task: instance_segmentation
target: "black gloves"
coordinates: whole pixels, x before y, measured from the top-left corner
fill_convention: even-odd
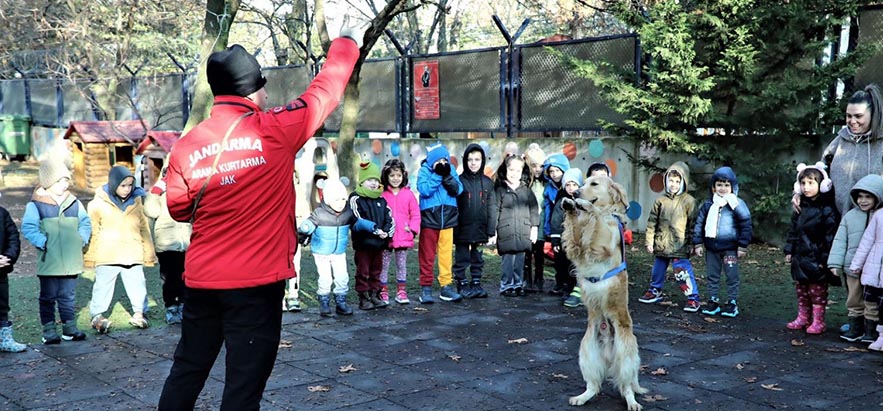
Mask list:
[[[459,187],[457,182],[451,175],[446,175],[442,180],[442,185],[449,194],[456,197],[458,195]]]
[[[449,163],[442,163],[440,162],[435,164],[434,168],[434,172],[442,177],[449,176],[451,172],[451,168]]]
[[[298,231],[297,234],[297,239],[299,243],[305,246],[309,245],[311,241],[311,234],[309,234]]]

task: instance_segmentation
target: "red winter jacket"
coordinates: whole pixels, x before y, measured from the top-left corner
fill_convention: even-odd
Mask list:
[[[184,279],[188,287],[203,289],[229,289],[255,287],[295,277],[293,256],[297,248],[293,180],[295,155],[337,106],[359,55],[355,42],[349,39],[337,39],[331,45],[326,63],[303,95],[284,106],[276,107],[264,112],[250,100],[235,96],[219,96],[215,98],[210,118],[200,123],[175,144],[170,154],[167,178],[167,203],[170,214],[176,221],[190,221],[194,201],[208,175],[224,136],[235,120],[246,112],[255,113],[243,119],[230,136],[218,164],[218,171],[211,179],[196,211],[190,246],[186,254]]]

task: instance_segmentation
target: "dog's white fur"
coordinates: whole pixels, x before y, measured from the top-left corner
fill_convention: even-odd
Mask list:
[[[568,400],[571,405],[582,405],[599,393],[604,380],[609,378],[626,401],[629,411],[639,411],[643,407],[635,400],[635,395],[648,392],[638,382],[640,363],[637,340],[633,334],[632,323],[628,308],[628,274],[624,271],[611,278],[593,283],[588,278],[601,276],[622,263],[622,242],[616,214],[623,219],[627,204],[623,188],[606,176],[590,177],[581,189],[581,196],[575,201],[564,199],[566,212],[562,242],[569,259],[574,263],[583,301],[588,313],[587,330],[581,342],[579,352],[579,366],[587,387],[583,393]]]

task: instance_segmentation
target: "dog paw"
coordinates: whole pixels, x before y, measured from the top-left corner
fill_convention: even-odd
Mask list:
[[[579,406],[584,404],[596,395],[596,392],[590,391],[592,390],[588,390],[577,396],[569,397],[569,405]]]
[[[576,204],[572,199],[568,198],[564,198],[562,201],[562,206],[565,211],[572,211],[576,209]]]

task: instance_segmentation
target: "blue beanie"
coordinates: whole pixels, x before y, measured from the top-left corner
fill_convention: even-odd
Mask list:
[[[440,142],[435,144],[427,147],[427,156],[426,161],[429,166],[434,165],[438,160],[444,159],[450,162],[450,155],[446,147]]]
[[[571,168],[564,172],[562,179],[562,187],[571,181],[576,182],[578,186],[583,186],[583,180],[582,171],[578,168]]]

